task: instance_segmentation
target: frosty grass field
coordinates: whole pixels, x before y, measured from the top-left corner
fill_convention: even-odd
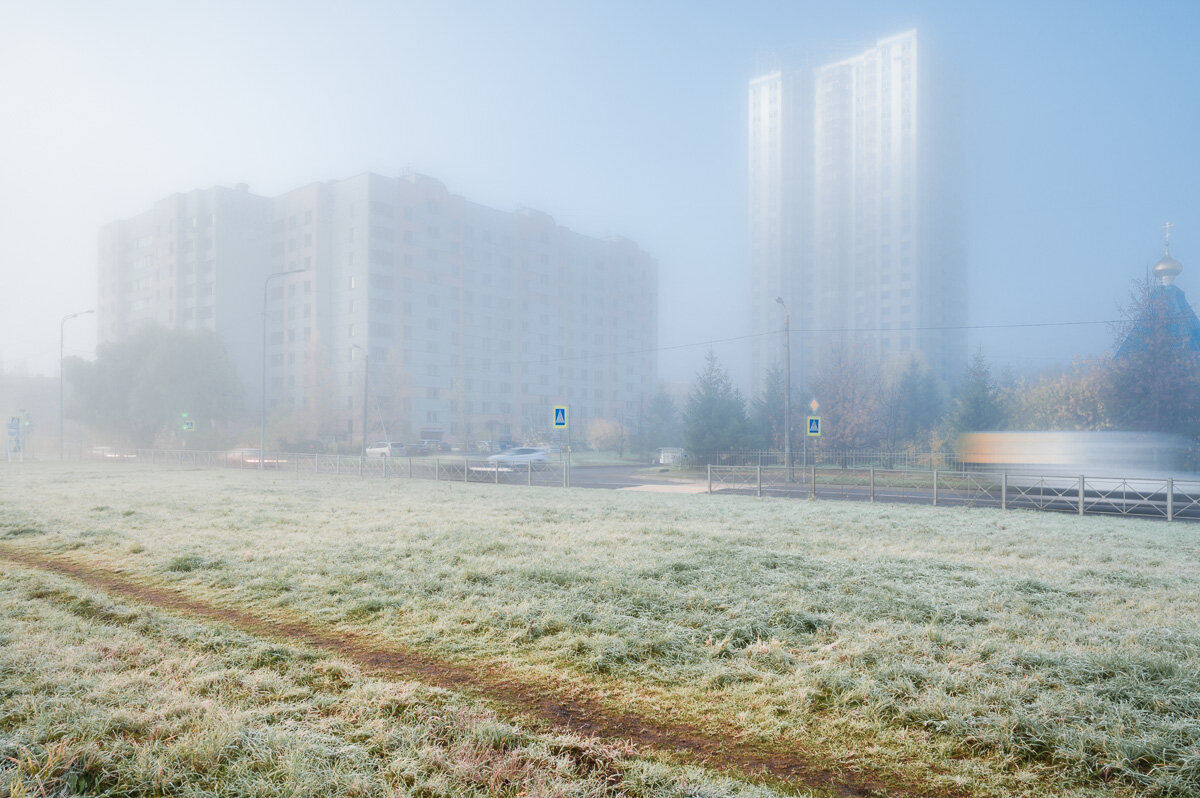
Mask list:
[[[0,486],[0,794],[72,794],[684,796],[837,795],[838,773],[883,795],[1198,795],[1200,785],[1200,526],[1036,513],[376,480],[127,466],[27,464],[4,471]],[[835,779],[780,781],[702,768],[688,757],[621,742],[583,738],[484,696],[386,677],[317,647],[138,602],[31,563],[31,559],[78,564],[276,623],[298,622],[493,673],[510,673],[559,695],[588,695],[623,712],[810,761]]]

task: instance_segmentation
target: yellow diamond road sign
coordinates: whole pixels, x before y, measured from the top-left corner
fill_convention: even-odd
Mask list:
[[[820,406],[817,400],[813,398],[809,406],[811,410],[814,414],[818,412]]]

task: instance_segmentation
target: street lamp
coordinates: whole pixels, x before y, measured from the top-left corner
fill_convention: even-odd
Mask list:
[[[362,427],[361,431],[362,443],[361,456],[365,458],[367,438],[368,395],[369,375],[369,355],[367,350],[363,347],[357,344],[351,344],[351,350],[357,349],[362,351],[364,359],[364,385],[363,396]]]
[[[788,469],[788,477],[791,478],[791,472],[790,431],[791,433],[790,414],[791,403],[790,398],[791,381],[790,372],[790,314],[786,305],[781,297],[777,297],[776,301],[784,309],[785,317],[784,338],[785,360],[785,394],[784,423],[785,465]]]
[[[60,322],[60,381],[59,426],[59,438],[60,460],[65,459],[64,428],[64,383],[63,376],[64,342],[65,322],[84,315],[95,313],[93,309],[84,311],[64,316]]]
[[[272,279],[290,274],[299,273],[305,270],[291,270],[271,273],[264,279],[262,331],[262,374],[260,420],[259,470],[263,470],[265,461],[265,432],[267,369],[267,317],[268,287]]]

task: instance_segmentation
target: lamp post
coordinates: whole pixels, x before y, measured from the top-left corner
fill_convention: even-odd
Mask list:
[[[776,301],[784,309],[785,317],[784,338],[785,360],[785,392],[784,425],[785,465],[788,469],[788,477],[790,481],[791,471],[790,431],[791,433],[790,414],[791,403],[790,396],[791,385],[790,368],[790,314],[786,305],[781,297],[777,297]]]
[[[358,349],[363,353],[364,361],[364,378],[363,399],[362,422],[361,436],[362,440],[361,456],[365,458],[366,454],[367,432],[368,404],[369,368],[369,353],[365,348],[357,344],[351,344],[351,350]]]
[[[266,406],[267,366],[267,309],[269,284],[272,279],[290,274],[299,273],[304,270],[290,270],[271,273],[264,279],[262,331],[262,374],[260,420],[259,470],[264,470],[265,454],[265,424]]]
[[[63,370],[65,322],[84,315],[95,313],[93,309],[64,316],[60,322],[60,381],[59,426],[59,447],[60,461],[65,459],[64,418],[64,387]]]

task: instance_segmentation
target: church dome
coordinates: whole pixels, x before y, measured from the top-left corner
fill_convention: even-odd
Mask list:
[[[1182,264],[1167,251],[1164,255],[1158,262],[1153,269],[1154,275],[1159,278],[1163,285],[1170,285],[1173,281],[1182,271]]]

